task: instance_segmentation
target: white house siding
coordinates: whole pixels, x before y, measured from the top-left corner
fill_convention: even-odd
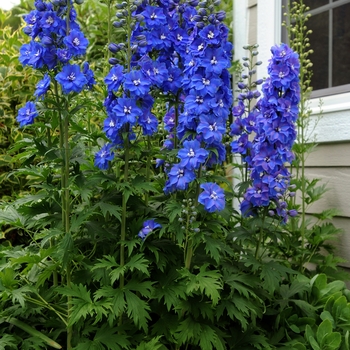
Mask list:
[[[308,209],[308,213],[316,213],[325,209],[334,208],[338,209],[340,213],[333,221],[336,226],[343,229],[344,233],[340,235],[337,245],[338,255],[349,261],[343,265],[350,268],[350,92],[323,97],[322,104],[323,117],[318,121],[320,99],[312,99],[309,106],[312,110],[310,132],[312,131],[312,136],[318,144],[314,152],[310,154],[307,160],[306,175],[310,178],[320,178],[322,183],[326,183],[328,190],[322,199]],[[259,59],[265,63],[258,67],[257,76],[261,78],[266,76],[266,66],[271,56],[270,47],[281,42],[281,0],[234,0],[234,20],[235,60],[247,55],[242,47],[247,44],[254,44],[255,34],[257,39]],[[312,125],[318,119],[317,126]],[[257,26],[252,22],[256,19]]]

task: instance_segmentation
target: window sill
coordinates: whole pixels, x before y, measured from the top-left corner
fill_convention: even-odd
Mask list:
[[[321,109],[323,114],[341,111],[348,110],[350,111],[350,92],[345,92],[347,93],[342,93],[320,97],[317,97],[312,95],[310,100],[309,107],[312,111],[312,115],[319,114]],[[320,107],[321,104],[321,108]]]

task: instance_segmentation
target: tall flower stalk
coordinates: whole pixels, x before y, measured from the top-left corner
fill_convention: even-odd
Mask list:
[[[311,82],[312,72],[311,68],[312,64],[308,56],[314,52],[310,49],[309,36],[312,32],[307,27],[307,22],[311,15],[306,13],[309,9],[302,0],[288,6],[288,11],[286,14],[288,23],[284,22],[284,26],[286,27],[291,47],[299,54],[300,64],[300,80],[301,92],[299,108],[300,110],[300,116],[297,122],[297,130],[298,134],[296,147],[294,149],[297,159],[293,164],[292,172],[294,170],[296,179],[300,179],[300,197],[301,201],[300,220],[300,225],[301,245],[305,247],[306,239],[306,233],[307,227],[306,220],[307,200],[305,171],[306,165],[306,159],[309,153],[314,146],[310,139],[308,129],[310,125],[310,117],[311,111],[308,107],[308,102],[312,89]],[[292,220],[293,231],[297,229],[296,224],[296,220]],[[303,269],[303,262],[304,258],[301,256],[300,268]],[[292,204],[296,205],[294,197]]]
[[[245,192],[241,205],[241,211],[244,216],[261,216],[260,232],[255,251],[256,258],[258,257],[260,246],[264,238],[264,230],[265,220],[267,216],[275,217],[284,224],[290,216],[294,217],[297,213],[295,209],[288,210],[287,203],[289,197],[295,194],[290,189],[290,174],[287,166],[293,162],[294,156],[291,150],[296,138],[295,124],[298,118],[298,104],[300,99],[299,76],[299,65],[298,55],[285,44],[271,48],[272,58],[268,67],[269,76],[262,86],[262,96],[252,109],[248,108],[248,113],[245,119],[246,107],[244,101],[248,101],[249,108],[252,99],[259,97],[260,92],[250,90],[251,85],[240,82],[238,86],[246,91],[238,95],[238,105],[233,108],[234,121],[231,126],[231,135],[238,137],[231,144],[232,152],[241,154],[248,170],[250,185]],[[251,67],[247,58],[247,67]],[[255,86],[263,82],[257,81]]]
[[[50,89],[53,84],[53,95],[55,99],[51,108],[56,110],[59,121],[59,143],[62,157],[61,178],[61,209],[63,240],[71,241],[70,208],[71,203],[70,184],[70,153],[69,132],[71,115],[69,110],[74,94],[79,93],[84,89],[91,88],[94,83],[93,74],[86,62],[81,70],[79,65],[69,63],[74,59],[78,59],[85,54],[88,43],[75,20],[76,14],[73,6],[70,1],[53,3],[37,0],[34,11],[23,17],[27,25],[23,31],[32,38],[30,43],[23,45],[20,51],[20,60],[23,65],[28,65],[46,72],[43,78],[38,84],[34,95],[46,104],[46,95],[51,92]],[[41,113],[36,111],[35,103],[27,102],[25,116],[20,109],[17,119],[22,127],[34,123],[33,117],[37,116]],[[67,287],[71,288],[71,264],[69,256],[62,263],[65,273]],[[67,349],[72,349],[72,339],[73,329],[69,325],[67,331]],[[67,296],[67,324],[69,324],[72,296]],[[57,271],[54,271],[54,286],[58,285]]]

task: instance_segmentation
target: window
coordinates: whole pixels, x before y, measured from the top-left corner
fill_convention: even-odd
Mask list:
[[[308,28],[314,32],[309,36],[311,47],[314,51],[310,58],[313,64],[313,73],[312,82],[313,90],[312,97],[318,97],[346,92],[350,92],[350,0],[303,0],[303,3],[310,8],[311,17],[307,23]]]

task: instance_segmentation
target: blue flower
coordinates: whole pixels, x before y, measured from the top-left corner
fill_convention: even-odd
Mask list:
[[[204,114],[200,116],[200,122],[196,130],[198,134],[201,134],[206,144],[209,144],[215,142],[221,142],[223,134],[226,132],[225,124],[222,118],[216,118],[213,116]]]
[[[40,81],[38,83],[36,86],[36,90],[34,93],[35,96],[40,97],[44,96],[48,90],[49,89],[51,80],[50,81],[50,77],[47,73],[43,76],[45,77]]]
[[[73,91],[78,93],[82,91],[84,87],[87,83],[88,82],[84,74],[80,71],[80,67],[77,65],[67,65],[63,67],[62,72],[58,73],[55,77],[56,80],[61,84],[63,92],[67,94]]]
[[[94,165],[100,169],[103,170],[107,170],[109,166],[109,161],[112,161],[114,158],[114,154],[111,149],[111,145],[110,144],[106,144],[101,148],[102,149],[95,154],[95,158]]]
[[[139,117],[138,122],[141,126],[143,130],[143,134],[147,136],[151,136],[152,135],[157,131],[158,125],[158,120],[153,113],[144,113],[143,115]]]
[[[212,75],[204,76],[200,74],[195,74],[192,78],[191,83],[191,87],[192,87],[198,92],[205,95],[205,94],[209,94],[210,96],[214,96],[222,82],[221,80]]]
[[[204,57],[201,62],[201,66],[202,66],[206,69],[206,73],[214,73],[218,75],[220,75],[224,69],[229,67],[229,63],[230,63],[226,56],[225,57],[224,52],[222,48],[209,48],[205,50],[205,52]]]
[[[28,44],[24,44],[22,47],[21,46],[19,59],[22,64],[31,66],[37,69],[43,67],[45,63],[44,61],[45,49],[42,45],[37,42],[32,41]]]
[[[85,61],[83,64],[83,73],[85,76],[87,80],[86,86],[88,89],[92,89],[93,85],[97,84],[96,83],[95,78],[94,80],[94,75],[93,71],[89,68],[89,66],[88,62]]]
[[[215,25],[208,25],[199,32],[199,36],[207,43],[216,45],[217,44],[223,39],[220,32]]]
[[[86,51],[88,44],[88,40],[87,40],[82,32],[74,29],[69,33],[69,35],[64,38],[63,41],[66,46],[73,56],[85,55]]]
[[[175,164],[170,170],[168,174],[168,179],[163,190],[167,194],[173,192],[177,190],[186,190],[188,187],[189,183],[193,181],[196,177],[195,173],[191,170],[184,168],[178,164]]]
[[[17,120],[20,124],[21,127],[32,124],[34,122],[34,118],[39,115],[38,114],[35,104],[32,102],[27,102],[24,107],[20,108],[18,112],[17,119]]]
[[[122,82],[124,78],[123,73],[123,66],[119,65],[114,65],[111,69],[107,76],[105,77],[104,81],[107,86],[109,92],[110,91],[117,91]]]
[[[139,231],[138,236],[139,237],[143,240],[152,232],[157,228],[161,228],[162,226],[154,220],[152,219],[144,222],[143,225],[142,229]]]
[[[130,123],[130,125],[135,125],[138,117],[140,117],[143,113],[141,109],[136,105],[136,103],[135,99],[129,98],[119,98],[117,101],[116,105],[113,107],[112,111],[117,118],[119,123],[123,125],[127,123]]]
[[[185,141],[183,144],[184,148],[180,149],[177,156],[181,160],[180,162],[180,166],[190,170],[197,169],[204,163],[208,155],[208,151],[200,147],[201,146],[199,141],[195,140],[191,141]]]
[[[166,17],[162,9],[158,7],[151,6],[147,6],[145,10],[141,13],[143,16],[145,20],[146,26],[148,28],[152,28],[165,26],[167,23]]]
[[[61,49],[61,48],[57,50],[57,57],[59,61],[63,63],[67,63],[73,56],[71,52],[67,49]]]
[[[126,74],[125,75],[124,88],[129,91],[131,96],[137,96],[137,97],[145,95],[149,92],[150,87],[151,83],[148,77],[147,77],[139,70],[132,70],[132,71]]]
[[[210,182],[211,183],[205,183],[200,185],[200,186],[203,190],[203,192],[199,195],[198,200],[198,202],[202,204],[204,206],[205,210],[211,213],[214,212],[223,210],[225,207],[225,196],[224,191],[221,187],[214,183]]]

